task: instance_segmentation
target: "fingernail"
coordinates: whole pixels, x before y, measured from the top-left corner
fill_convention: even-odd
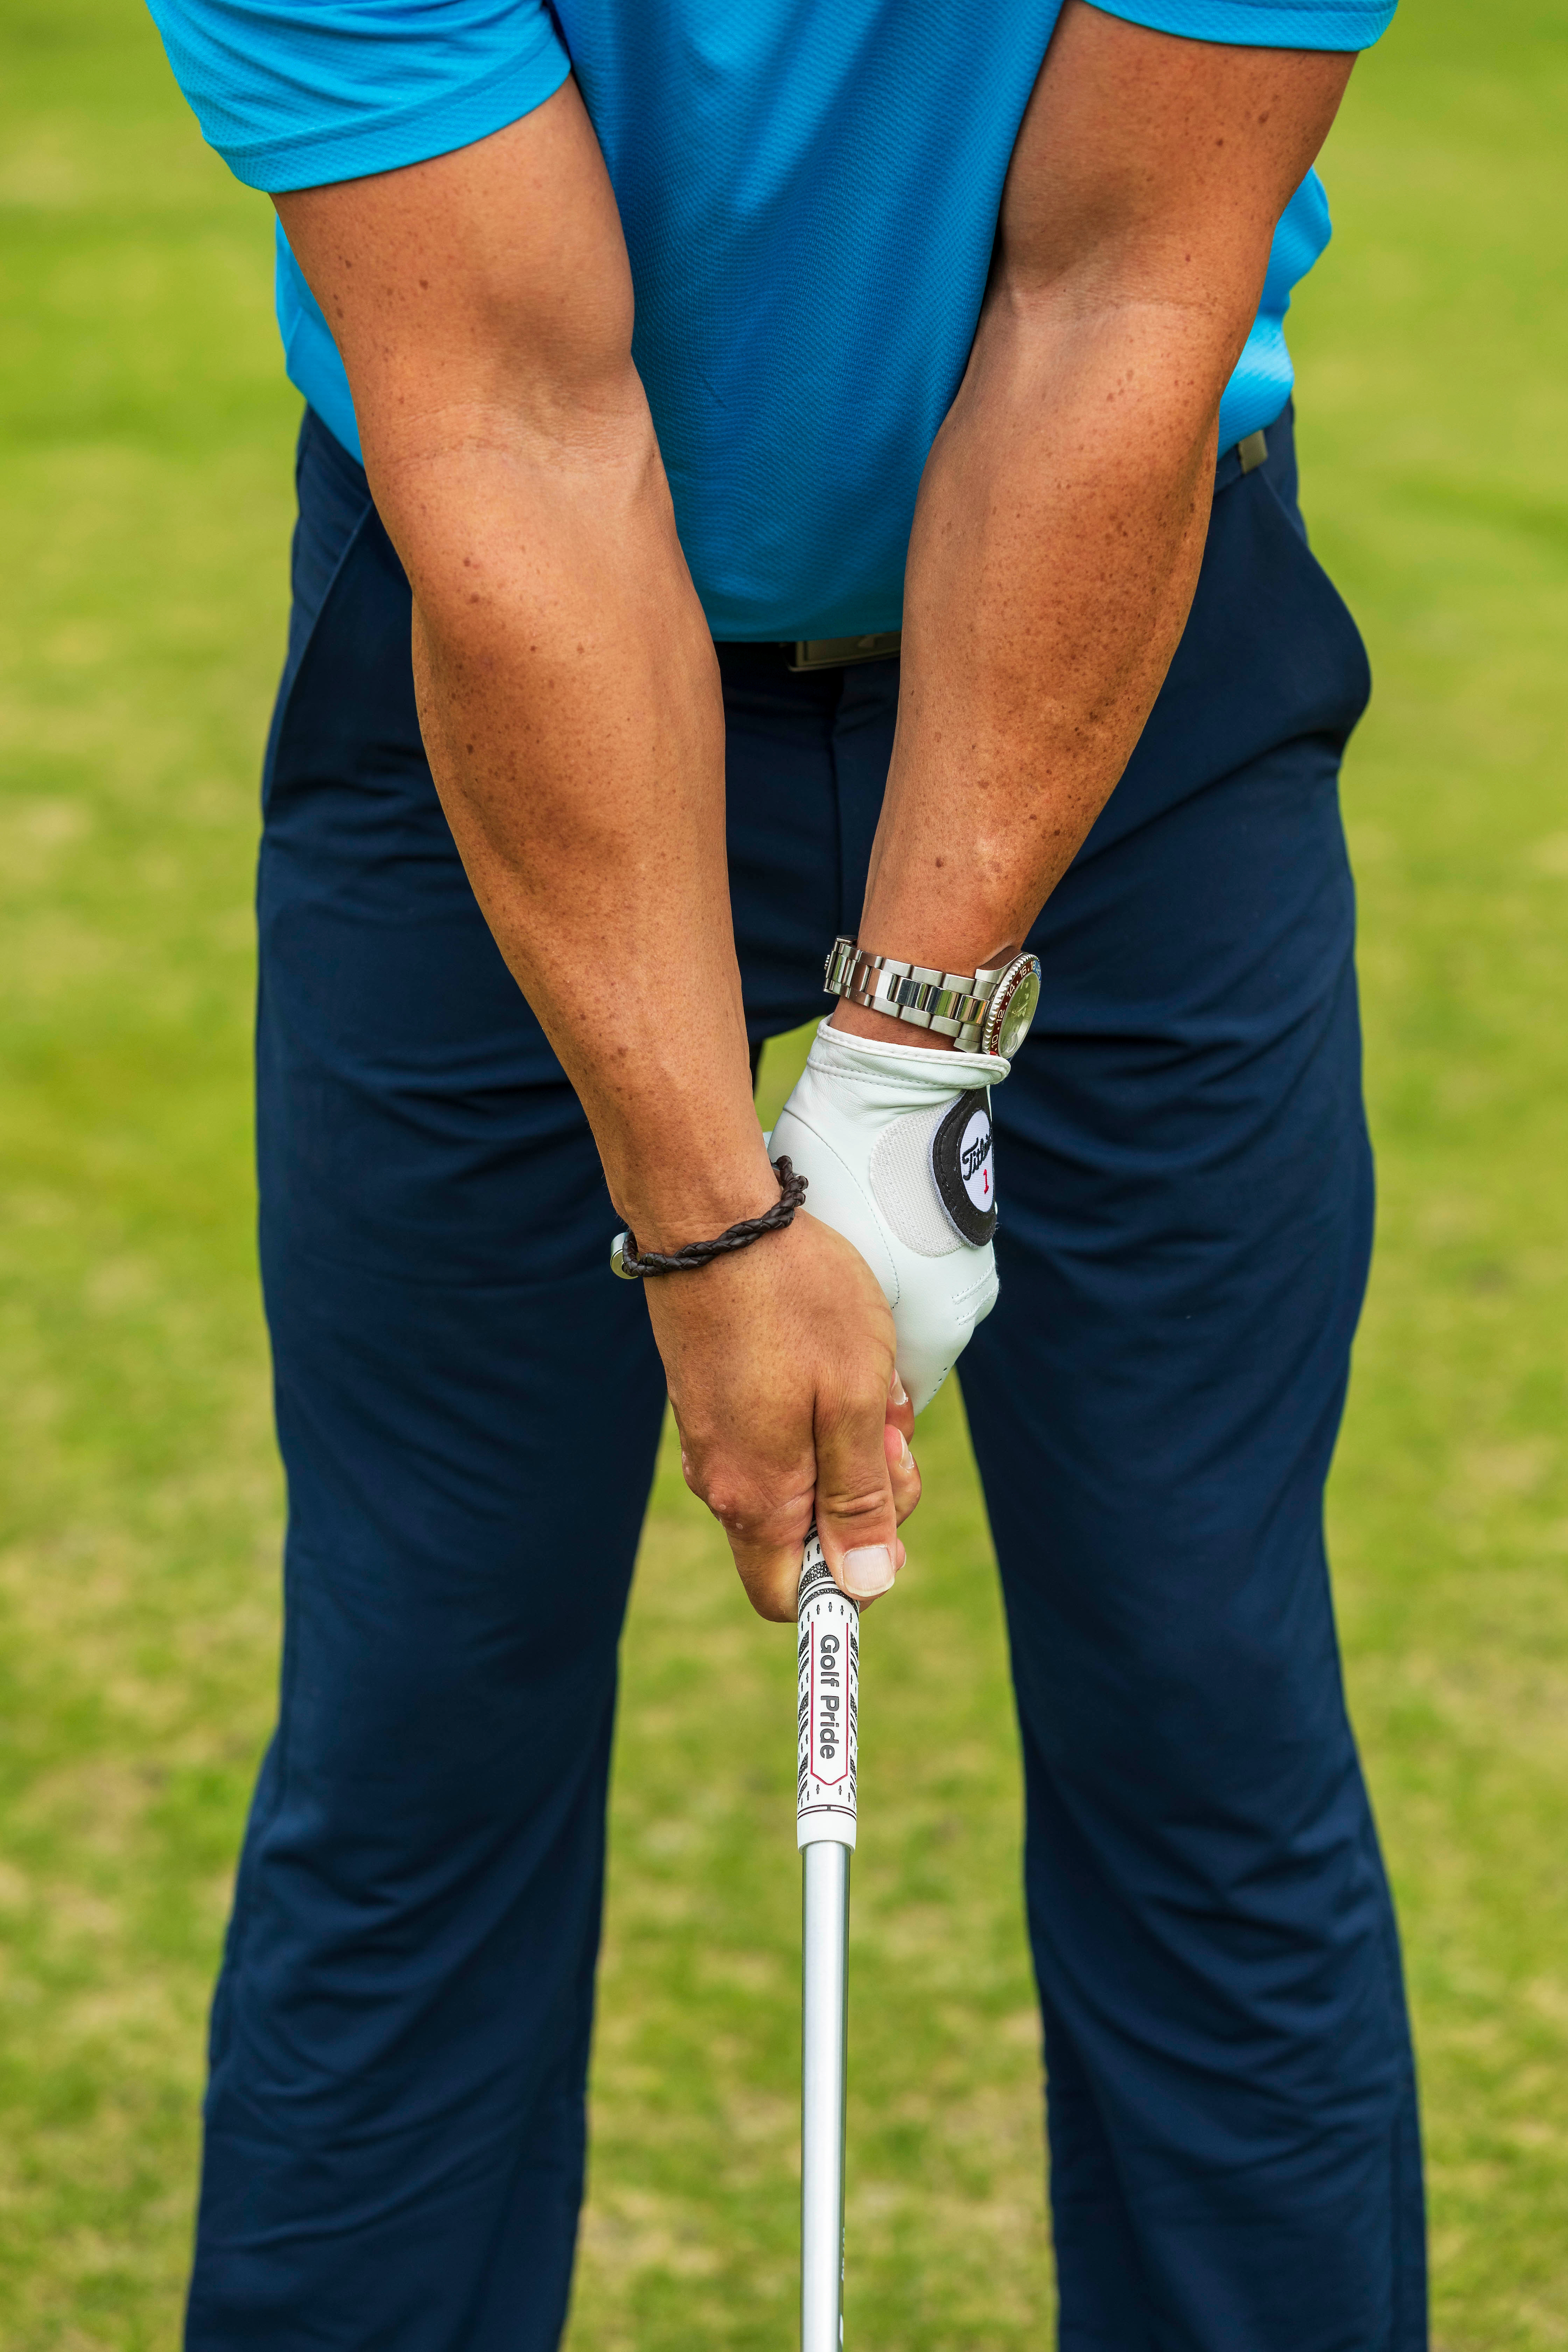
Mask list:
[[[843,1580],[847,1591],[857,1599],[868,1599],[888,1591],[894,1580],[894,1570],[889,1550],[885,1545],[858,1547],[845,1554],[843,1563]]]
[[[913,1459],[911,1450],[907,1439],[901,1439],[901,1447],[900,1468],[907,1468],[910,1466]]]
[[[890,1402],[896,1406],[900,1406],[908,1402],[907,1392],[900,1376],[895,1369],[889,1394]]]

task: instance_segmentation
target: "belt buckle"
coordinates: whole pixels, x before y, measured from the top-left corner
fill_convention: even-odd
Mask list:
[[[794,641],[794,659],[786,658],[786,667],[794,674],[841,667],[900,656],[901,642],[901,630],[826,640]]]

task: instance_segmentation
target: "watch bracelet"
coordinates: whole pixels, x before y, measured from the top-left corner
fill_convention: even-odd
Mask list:
[[[856,941],[840,937],[826,960],[825,992],[911,1025],[952,1038],[963,1051],[979,1047],[995,982],[1005,967],[972,975],[949,973],[933,968],[915,966],[862,950]],[[982,993],[975,993],[976,980],[990,980],[993,985]],[[862,969],[873,975],[869,987],[862,983]]]

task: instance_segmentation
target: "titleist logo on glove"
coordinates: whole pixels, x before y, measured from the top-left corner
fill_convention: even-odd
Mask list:
[[[944,1209],[963,1240],[978,1246],[990,1243],[995,1231],[996,1218],[993,1161],[993,1134],[988,1093],[977,1103],[968,1097],[961,1097],[942,1118],[932,1137],[931,1150],[933,1180]]]
[[[997,1283],[992,1243],[996,1223],[995,1170],[989,1089],[1006,1076],[1009,1064],[999,1055],[932,1049],[846,1035],[822,1023],[805,1067],[773,1130],[771,1150],[788,1153],[795,1168],[809,1179],[811,1212],[848,1238],[874,1269],[894,1314],[899,1370],[917,1413],[931,1400],[977,1324],[996,1302]]]

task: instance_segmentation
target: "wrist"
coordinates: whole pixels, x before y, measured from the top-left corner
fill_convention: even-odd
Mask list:
[[[759,1129],[753,1123],[752,1136],[719,1150],[706,1149],[641,1158],[635,1172],[612,1189],[616,1203],[640,1251],[668,1254],[714,1237],[738,1223],[763,1214],[779,1201],[780,1188]]]

